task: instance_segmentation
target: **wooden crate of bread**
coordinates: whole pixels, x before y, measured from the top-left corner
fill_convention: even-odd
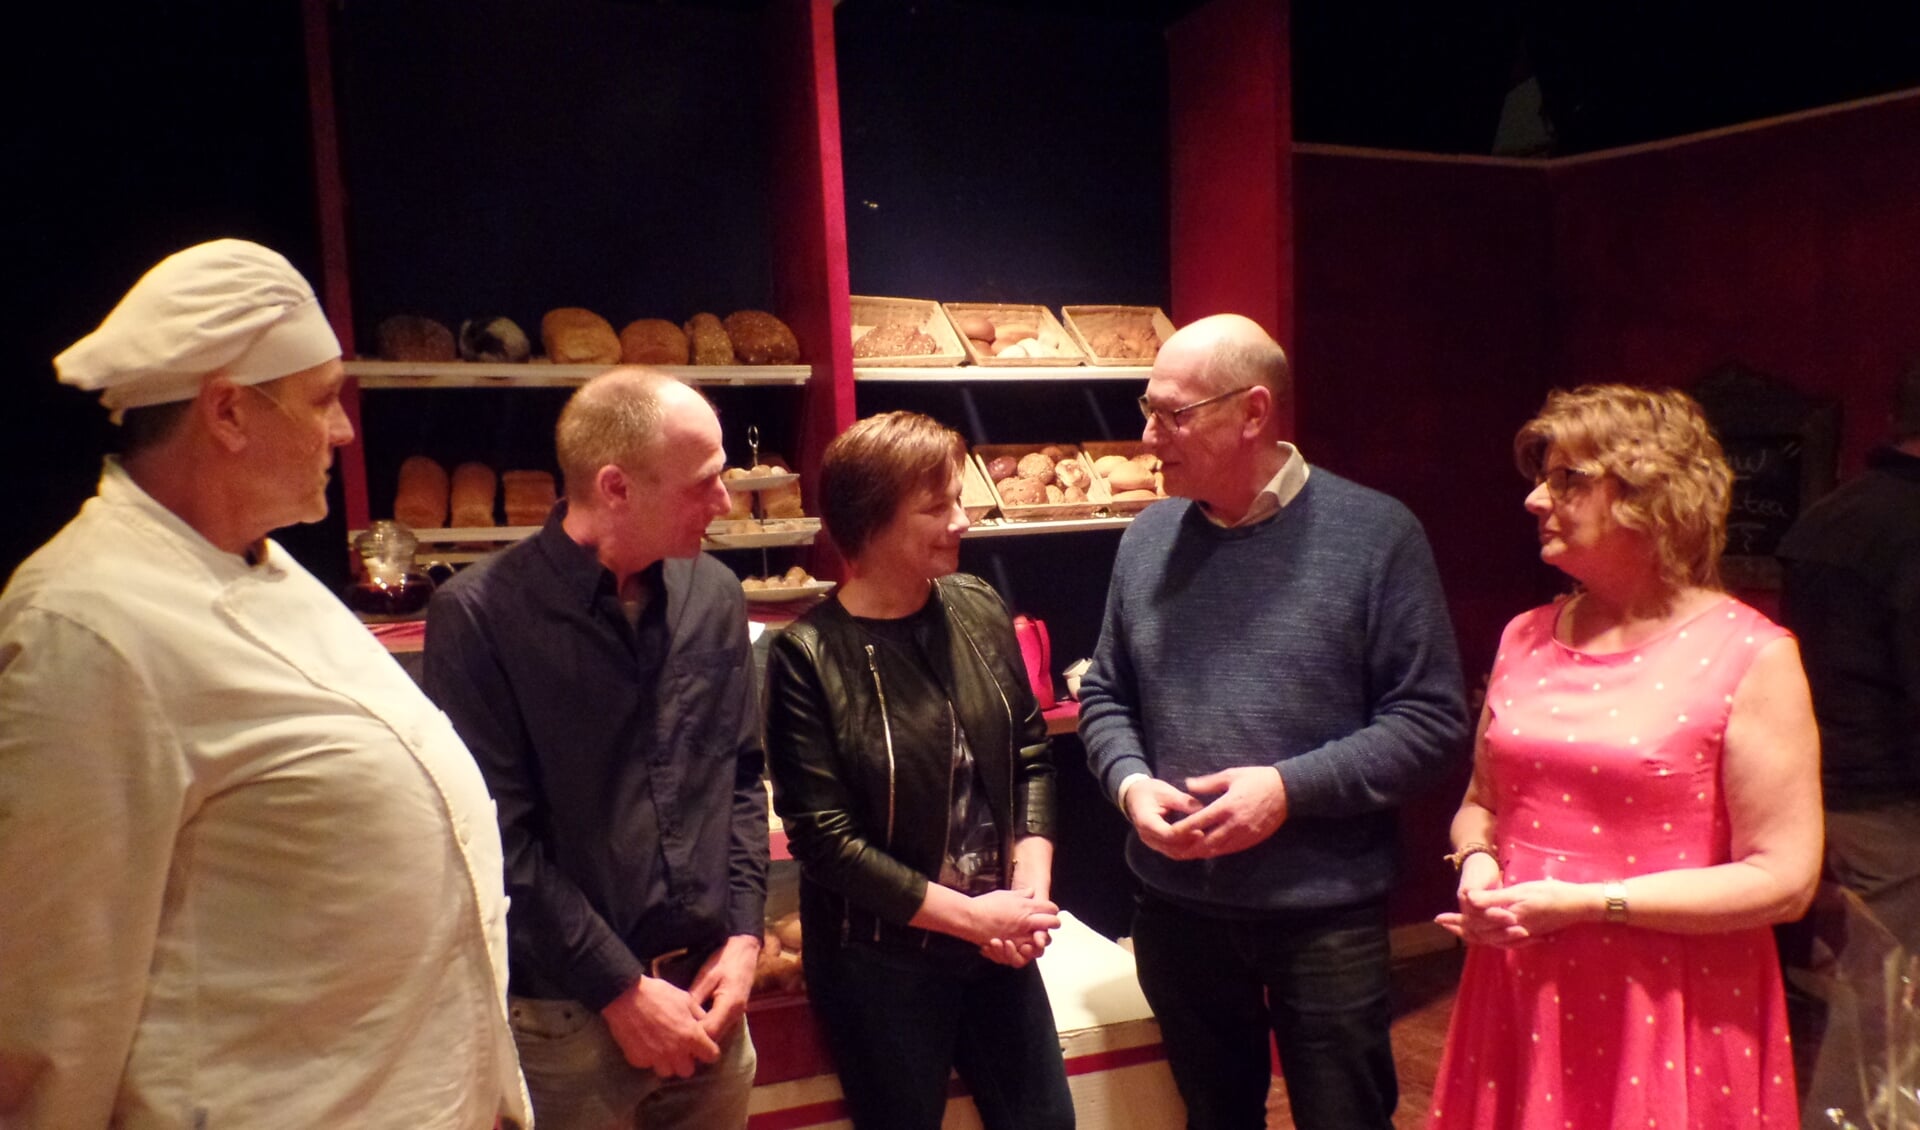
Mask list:
[[[977,365],[994,367],[1075,366],[1084,363],[1085,356],[1050,310],[1043,305],[949,302],[941,304],[970,360]],[[994,338],[984,341],[970,335],[990,332]]]
[[[965,459],[963,468],[962,505],[970,521],[978,522],[993,512],[997,505],[997,500],[982,464],[976,454],[969,452]]]
[[[1072,443],[978,445],[973,450],[992,488],[996,506],[1005,520],[1016,521],[1062,520],[1092,517],[1106,502],[1105,491],[1093,482],[1092,470]],[[1059,481],[1063,477],[1080,480],[1079,498]]]
[[[1137,513],[1154,502],[1167,497],[1158,461],[1141,441],[1089,441],[1080,445],[1083,455],[1093,470],[1096,484],[1103,494],[1108,512],[1117,516]],[[1117,473],[1133,476],[1131,482],[1124,479],[1117,488],[1112,476]],[[1121,472],[1115,460],[1129,464],[1138,470]],[[1152,490],[1151,496],[1142,492]]]
[[[953,367],[961,365],[968,357],[958,335],[937,302],[931,300],[862,296],[850,297],[854,367]]]
[[[1174,332],[1175,327],[1159,307],[1111,305],[1076,305],[1062,307],[1064,328],[1093,366],[1151,366],[1159,348]]]

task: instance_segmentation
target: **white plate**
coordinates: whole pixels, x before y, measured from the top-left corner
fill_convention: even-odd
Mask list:
[[[724,478],[723,481],[729,491],[736,493],[750,491],[774,489],[798,480],[799,474],[791,472],[778,472],[768,475]]]
[[[803,585],[788,587],[752,589],[745,590],[745,596],[749,602],[782,603],[796,601],[825,594],[835,588],[835,582],[825,581],[814,581]]]

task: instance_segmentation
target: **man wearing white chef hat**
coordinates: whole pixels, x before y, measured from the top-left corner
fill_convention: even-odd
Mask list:
[[[13,575],[0,600],[0,874],[9,877],[0,915],[0,1125],[28,1127],[343,1126],[482,1128],[529,1120],[505,1015],[503,867],[491,802],[469,755],[440,714],[341,604],[267,535],[276,527],[323,518],[332,452],[353,437],[341,407],[341,350],[306,280],[277,252],[231,238],[198,245],[166,258],[137,282],[101,325],[54,361],[62,382],[98,393],[123,428],[123,455],[107,460],[96,497]]]

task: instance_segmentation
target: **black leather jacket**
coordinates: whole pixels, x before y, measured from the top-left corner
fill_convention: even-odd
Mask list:
[[[810,945],[826,940],[815,935],[830,930],[842,942],[853,939],[927,945],[929,932],[908,927],[946,853],[952,753],[950,703],[972,751],[1002,843],[1002,860],[1010,869],[1017,838],[1052,835],[1055,778],[1045,726],[1026,675],[1007,610],[996,592],[979,578],[957,574],[939,579],[930,598],[944,614],[935,619],[937,677],[931,680],[922,664],[866,630],[834,599],[817,607],[774,640],[768,662],[767,747],[776,803],[794,856],[803,866],[802,914]]]

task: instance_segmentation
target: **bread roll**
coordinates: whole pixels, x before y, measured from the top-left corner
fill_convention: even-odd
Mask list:
[[[1117,454],[1108,454],[1100,457],[1094,461],[1094,472],[1102,478],[1109,476],[1117,467],[1128,464],[1130,460],[1129,456]]]
[[[995,337],[995,328],[993,322],[984,314],[968,314],[959,316],[958,327],[961,333],[971,339],[985,343],[991,343]]]
[[[453,473],[451,483],[451,527],[490,527],[495,525],[494,508],[496,481],[494,471],[484,463],[470,462],[458,465]]]
[[[728,315],[723,324],[735,354],[742,363],[753,365],[783,365],[797,363],[801,355],[796,338],[788,326],[772,314],[757,310],[741,310]]]
[[[987,469],[988,477],[996,483],[1003,479],[1018,476],[1018,459],[1008,455],[996,456],[988,462]]]
[[[759,492],[763,517],[770,519],[804,517],[800,483],[796,480],[785,485]]]
[[[1060,459],[1055,466],[1055,479],[1064,486],[1076,486],[1084,490],[1090,484],[1091,475],[1082,462],[1076,458],[1069,457]]]
[[[773,921],[773,930],[782,943],[785,949],[800,952],[802,947],[802,929],[798,913],[790,912]]]
[[[1021,478],[1034,480],[1044,485],[1055,481],[1055,459],[1042,452],[1033,452],[1021,457],[1018,462],[1017,473]]]
[[[685,365],[689,363],[690,353],[687,336],[681,327],[667,320],[649,318],[632,321],[620,331],[621,363],[626,364],[655,365]]]
[[[1155,500],[1161,497],[1156,491],[1148,489],[1117,491],[1112,495],[1113,501]]]
[[[731,341],[719,318],[712,313],[696,313],[685,325],[684,331],[689,340],[691,363],[698,365],[733,365],[738,363]]]
[[[454,361],[457,356],[453,335],[445,325],[424,316],[403,314],[389,317],[378,324],[375,331],[375,346],[379,357],[390,360],[439,363]]]
[[[416,530],[444,526],[448,515],[450,483],[447,471],[436,461],[421,454],[405,459],[399,469],[393,513],[397,521]]]
[[[543,525],[556,500],[555,479],[550,472],[539,470],[509,470],[501,475],[503,505],[506,515],[506,524],[510,526]]]
[[[1034,479],[1016,477],[999,483],[998,488],[1002,502],[1009,506],[1030,505],[1040,505],[1048,502],[1046,484]]]
[[[531,345],[523,330],[513,320],[503,317],[469,319],[463,321],[459,331],[458,348],[461,359],[470,362],[515,363],[527,362],[531,354]]]
[[[606,320],[592,311],[576,307],[561,307],[549,311],[542,317],[541,336],[548,360],[556,364],[617,364],[621,358],[620,340]]]
[[[1107,477],[1108,487],[1117,494],[1135,490],[1152,490],[1154,486],[1153,472],[1136,463],[1129,462],[1110,473]]]

